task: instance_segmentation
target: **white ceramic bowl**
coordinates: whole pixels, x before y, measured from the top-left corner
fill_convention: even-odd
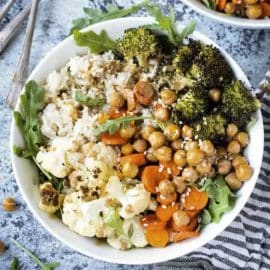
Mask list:
[[[56,218],[52,218],[38,208],[39,195],[37,183],[37,171],[34,165],[30,161],[18,157],[11,152],[12,165],[19,188],[28,206],[34,215],[44,227],[47,230],[59,240],[80,253],[105,261],[126,264],[145,264],[161,262],[184,255],[207,243],[223,231],[236,217],[248,199],[255,185],[260,169],[263,151],[263,125],[261,113],[259,110],[257,114],[258,119],[257,123],[252,129],[250,135],[251,142],[246,152],[248,158],[254,169],[254,173],[252,179],[245,183],[239,193],[239,198],[233,210],[224,215],[219,224],[210,224],[204,229],[199,237],[187,240],[181,243],[171,244],[164,248],[149,248],[133,249],[126,251],[115,250],[106,244],[99,244],[93,239],[82,237],[74,233],[70,230]],[[47,55],[38,65],[34,70],[29,78],[38,82],[43,81],[52,70],[59,69],[64,66],[71,56],[87,53],[87,49],[75,45],[72,37],[68,37],[51,51]],[[143,18],[128,18],[118,19],[100,23],[87,28],[98,32],[102,29],[106,29],[112,38],[116,38],[120,37],[125,29],[154,22],[151,18]],[[242,80],[249,85],[247,78],[236,62],[222,50],[221,50],[233,69],[237,78]],[[21,145],[22,141],[21,134],[12,121],[10,144],[11,150],[14,145]],[[212,41],[202,34],[195,32],[193,37],[206,43],[216,45]],[[17,104],[17,110],[20,104]]]
[[[238,27],[250,29],[269,29],[270,27],[270,19],[256,19],[258,20],[230,16],[224,13],[213,10],[207,7],[198,0],[180,0],[184,3],[189,6],[194,10],[199,13],[203,15],[219,22],[229,24]]]

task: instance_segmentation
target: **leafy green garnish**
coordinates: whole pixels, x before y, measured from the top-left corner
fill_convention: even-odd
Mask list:
[[[170,42],[176,46],[180,43],[189,35],[194,32],[196,26],[196,22],[194,21],[190,22],[182,31],[180,34],[176,29],[175,18],[175,12],[171,8],[169,16],[164,15],[159,7],[155,5],[148,5],[147,8],[148,12],[155,18],[158,24],[155,24],[154,27],[158,27],[160,28],[167,33]]]
[[[216,4],[214,0],[202,0],[202,1],[207,7],[212,9],[215,10],[216,10]]]
[[[80,46],[85,46],[89,48],[91,52],[91,53],[95,53],[98,54],[106,51],[110,51],[110,50],[114,52],[116,51],[116,42],[110,38],[106,31],[104,30],[101,31],[100,34],[97,34],[93,31],[85,32],[83,33],[78,30],[74,30],[73,33],[74,39],[77,45]]]
[[[106,214],[103,220],[106,225],[113,229],[120,235],[126,234],[125,233],[123,229],[123,221],[120,217],[118,209],[111,207],[109,213]]]
[[[257,118],[255,115],[248,124],[247,127],[247,131],[250,131],[256,123],[257,122]]]
[[[78,102],[87,106],[93,107],[102,106],[107,103],[105,98],[95,98],[95,99],[90,97],[83,94],[79,91],[76,91],[74,96],[74,100]]]
[[[48,264],[44,263],[35,255],[29,250],[21,244],[21,243],[14,239],[11,239],[11,241],[15,244],[22,250],[30,256],[37,265],[41,267],[42,270],[53,270],[61,265],[57,262],[50,263]]]
[[[39,150],[39,146],[43,144],[43,138],[40,130],[41,128],[41,121],[39,115],[38,115],[44,104],[45,89],[37,84],[35,81],[28,81],[25,86],[25,92],[20,96],[21,104],[21,112],[15,111],[14,114],[14,119],[16,124],[19,128],[24,139],[24,147],[14,147],[15,153],[19,154],[25,158],[35,157]]]
[[[70,29],[70,34],[72,34],[75,29],[79,30],[93,24],[104,21],[112,19],[124,17],[133,13],[134,13],[138,12],[141,8],[145,7],[150,1],[151,0],[144,0],[142,2],[125,9],[124,8],[120,8],[114,5],[110,4],[107,5],[105,11],[102,11],[98,9],[92,8],[85,8],[83,9],[84,13],[88,16],[81,18],[77,19],[72,22],[73,26],[71,30]]]
[[[208,210],[211,217],[212,222],[218,223],[220,220],[223,213],[227,212],[232,209],[234,205],[236,200],[236,196],[230,189],[227,185],[223,177],[222,176],[218,176],[214,179],[210,179],[210,178],[206,180],[203,186],[200,190],[205,191],[207,192],[209,199],[209,204],[207,210]],[[205,221],[209,221],[209,216],[207,212],[203,217]]]
[[[100,134],[105,132],[109,132],[109,134],[114,134],[119,129],[122,127],[124,128],[128,126],[133,121],[141,120],[146,119],[153,119],[153,117],[151,116],[129,116],[125,117],[121,117],[116,119],[112,119],[108,120],[104,123],[100,125],[96,128],[95,133],[96,135],[100,135]]]
[[[11,268],[9,269],[14,270],[20,270],[20,267],[19,262],[17,258],[18,257],[14,257],[11,264]]]

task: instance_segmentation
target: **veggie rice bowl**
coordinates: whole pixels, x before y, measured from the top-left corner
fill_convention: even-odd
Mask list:
[[[158,36],[144,27],[133,30],[127,30],[121,37],[117,46],[121,49],[120,55],[110,51],[99,54],[95,53],[73,56],[65,64],[50,72],[46,78],[30,81],[26,85],[24,93],[44,89],[44,99],[36,114],[40,117],[40,129],[42,140],[35,154],[35,159],[44,175],[39,186],[39,208],[51,215],[57,215],[70,230],[84,237],[94,237],[103,239],[114,248],[122,250],[140,248],[147,246],[160,247],[166,246],[171,242],[183,241],[189,244],[207,230],[209,222],[223,222],[222,213],[231,210],[241,197],[237,198],[235,191],[250,185],[249,179],[257,175],[257,169],[250,160],[243,156],[243,152],[249,143],[250,136],[245,128],[258,108],[259,102],[249,94],[246,84],[234,77],[234,73],[223,54],[213,47],[187,38],[183,44],[169,52],[164,52]],[[127,38],[130,33],[150,37],[154,50],[142,61],[125,55]],[[196,63],[206,63],[205,52],[215,55],[222,66],[222,74],[217,73],[203,78],[205,64],[198,76]],[[231,99],[231,95],[237,91],[249,106],[240,122],[235,123],[240,111],[228,111],[224,104]],[[182,51],[186,57],[189,49],[198,51],[192,53],[192,59],[182,61]],[[212,123],[221,129],[201,128]],[[27,156],[17,148],[17,154]],[[222,195],[226,197],[224,202],[219,199]],[[189,240],[184,240],[190,237],[196,237]],[[191,104],[191,110],[186,104]],[[131,28],[139,25],[135,23]],[[223,204],[220,208],[216,204]],[[183,67],[184,62],[189,64]]]

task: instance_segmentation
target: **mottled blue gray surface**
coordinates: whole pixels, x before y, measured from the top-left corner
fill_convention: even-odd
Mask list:
[[[9,268],[12,257],[17,256],[20,260],[24,269],[37,269],[27,255],[18,250],[14,245],[10,244],[10,238],[16,237],[23,243],[42,258],[61,262],[61,269],[157,269],[168,269],[160,265],[130,267],[104,263],[81,255],[68,248],[52,237],[34,218],[32,214],[27,208],[18,190],[12,171],[9,154],[9,131],[11,119],[11,112],[7,107],[4,100],[9,88],[14,70],[21,50],[25,27],[24,23],[20,32],[0,57],[0,182],[0,201],[7,196],[13,196],[20,205],[14,213],[5,213],[0,206],[0,239],[8,245],[8,249],[0,256],[0,269],[5,270]],[[236,59],[246,73],[254,86],[263,78],[265,72],[270,66],[270,32],[266,30],[253,31],[249,30],[240,30],[236,28],[222,25],[198,15],[182,5],[181,1],[154,1],[161,4],[166,9],[170,2],[177,11],[178,19],[185,22],[195,18],[198,22],[198,30],[206,34],[220,45]],[[43,0],[40,4],[36,29],[33,42],[30,66],[30,71],[34,68],[43,56],[58,43],[66,37],[72,20],[82,15],[82,6],[101,5],[105,1],[69,0]],[[10,18],[20,10],[27,0],[17,0],[17,4],[0,25],[1,29]],[[120,0],[116,2],[121,5],[129,5],[131,1]],[[196,269],[206,269],[201,265],[197,265]],[[4,4],[5,0],[0,0],[0,7]]]

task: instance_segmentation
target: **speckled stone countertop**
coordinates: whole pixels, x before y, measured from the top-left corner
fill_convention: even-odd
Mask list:
[[[37,269],[30,258],[10,243],[10,238],[17,238],[41,258],[50,261],[59,261],[62,265],[57,269],[155,269],[157,265],[145,266],[123,266],[106,263],[86,257],[70,249],[51,236],[37,221],[27,207],[18,190],[11,167],[9,147],[9,132],[12,112],[5,104],[5,98],[22,48],[25,26],[25,22],[20,31],[0,57],[0,125],[1,129],[0,136],[0,201],[7,196],[15,197],[19,205],[16,211],[11,213],[4,212],[0,206],[0,239],[6,243],[8,247],[6,251],[0,255],[0,270],[10,269],[11,260],[15,256],[19,258],[23,269]],[[265,71],[270,68],[270,31],[264,30],[251,31],[239,29],[225,25],[221,25],[197,14],[186,7],[179,1],[161,1],[154,1],[166,9],[169,3],[175,7],[178,19],[185,23],[192,19],[196,19],[198,23],[198,30],[206,34],[226,50],[229,54],[233,56],[247,74],[254,87],[264,76]],[[47,52],[66,37],[73,19],[82,16],[82,6],[101,6],[106,1],[68,0],[41,0],[32,48],[30,64],[31,71]],[[0,26],[1,29],[13,15],[17,13],[28,0],[17,0],[16,4],[11,10]],[[120,0],[116,2],[120,5],[129,5],[131,1]],[[0,0],[0,7],[4,4],[5,0]]]

